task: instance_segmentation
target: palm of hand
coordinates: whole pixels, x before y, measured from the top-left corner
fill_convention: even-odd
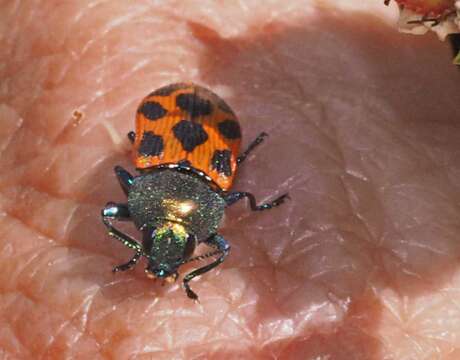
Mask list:
[[[1,352],[14,358],[62,357],[98,358],[261,358],[271,357],[311,359],[329,356],[334,359],[428,358],[456,356],[460,316],[455,301],[459,249],[456,231],[459,224],[458,193],[458,73],[448,65],[449,53],[433,40],[402,37],[375,18],[360,21],[360,14],[342,14],[342,18],[308,13],[308,7],[293,1],[291,7],[256,6],[250,11],[231,5],[217,14],[184,5],[171,6],[94,4],[85,8],[65,6],[52,10],[50,3],[29,6],[1,5],[6,37],[2,40],[3,76],[0,141],[2,171],[0,191],[1,330]],[[246,143],[263,129],[272,135],[241,170],[235,188],[254,192],[262,202],[272,197],[273,191],[289,191],[293,200],[271,212],[251,215],[242,204],[228,211],[222,232],[232,245],[232,253],[223,267],[193,283],[202,303],[198,306],[185,297],[179,285],[161,287],[145,279],[141,270],[115,276],[109,270],[132,253],[106,236],[98,213],[107,200],[124,200],[111,170],[115,164],[131,168],[125,133],[132,129],[134,110],[142,96],[154,87],[179,80],[191,80],[208,85],[226,98],[240,117]],[[76,108],[84,114],[79,120],[71,115]],[[305,13],[306,22],[293,14]]]

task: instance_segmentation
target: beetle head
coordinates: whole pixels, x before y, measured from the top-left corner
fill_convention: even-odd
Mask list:
[[[148,259],[148,265],[145,271],[149,278],[157,278],[164,279],[168,282],[174,282],[178,276],[177,270],[190,256],[194,251],[196,244],[196,237],[187,233],[183,226],[179,224],[168,224],[157,228],[149,227],[143,229],[143,240],[144,250]]]

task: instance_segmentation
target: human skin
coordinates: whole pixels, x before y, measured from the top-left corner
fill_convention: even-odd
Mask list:
[[[398,34],[391,22],[394,10],[374,5],[352,11],[353,1],[341,1],[342,8],[335,11],[333,2],[294,1],[226,2],[199,1],[75,2],[61,6],[59,1],[25,2],[0,0],[0,152],[0,359],[270,359],[458,359],[460,355],[459,259],[460,197],[460,151],[459,132],[460,74],[451,64],[450,49],[432,36],[416,37]],[[118,164],[133,172],[126,133],[132,129],[136,107],[143,96],[155,88],[175,81],[193,81],[215,90],[230,104],[241,120],[244,147],[262,130],[271,136],[250,156],[239,171],[235,189],[253,192],[261,203],[288,191],[292,199],[278,208],[261,213],[250,212],[244,201],[228,210],[220,231],[233,247],[225,264],[191,283],[201,300],[196,304],[186,297],[180,283],[165,286],[144,277],[144,262],[131,272],[112,274],[111,268],[129,259],[134,253],[107,235],[98,215],[107,201],[126,201],[112,170]],[[185,266],[182,275],[194,267]]]

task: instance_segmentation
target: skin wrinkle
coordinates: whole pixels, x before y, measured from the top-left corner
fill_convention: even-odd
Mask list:
[[[76,13],[74,13],[73,19],[74,23],[78,23],[80,20],[86,16],[90,16],[89,10],[93,10],[97,5],[103,4],[108,2],[110,0],[94,0],[96,1],[89,2],[85,5],[87,6],[82,6],[80,7],[80,11]]]
[[[46,244],[43,246],[43,250],[47,250],[60,248],[60,247],[64,248],[69,247],[68,243],[59,244],[57,240],[52,238],[45,234],[40,232],[38,229],[35,229],[28,224],[22,222],[21,218],[16,217],[12,214],[6,213],[8,217],[9,216],[20,222],[22,225],[27,226],[27,228],[34,231],[42,238],[46,239],[47,244],[50,244],[55,247],[45,249]],[[34,250],[29,250],[24,253],[18,254],[17,257],[21,259],[21,263],[25,263],[24,262],[23,258],[30,253],[37,253],[36,247]],[[71,249],[83,252],[89,252],[89,250],[82,247],[77,247],[75,244],[71,244]],[[41,256],[44,254],[35,254],[37,255],[29,259],[29,262],[24,265],[25,266],[29,265],[29,263],[33,261],[37,256]],[[108,259],[112,258],[102,253],[95,253],[99,257],[103,257]],[[94,255],[94,252],[91,254]]]
[[[391,187],[391,189],[404,190],[406,189],[411,190],[415,190],[413,189],[429,192],[444,202],[443,205],[448,205],[450,209],[451,207],[453,212],[457,211],[458,213],[460,210],[460,206],[456,204],[458,203],[453,203],[449,202],[450,199],[438,189],[433,189],[429,187],[423,187],[415,185],[410,185],[410,187],[406,184],[402,185],[396,185]],[[427,202],[429,201],[423,203],[423,205],[431,205],[431,202]],[[452,214],[452,218],[456,217],[454,216],[456,215]],[[409,201],[410,200],[410,196],[407,196]],[[405,196],[403,193],[401,196]],[[418,201],[423,201],[423,199],[422,199]],[[452,183],[448,185],[453,185]],[[454,221],[451,222],[454,223]]]
[[[417,146],[410,141],[410,139],[404,138],[400,133],[395,130],[392,130],[390,127],[386,130],[389,131],[391,134],[392,139],[398,139],[401,144],[406,146],[410,146],[410,150],[413,152],[413,156],[418,158],[421,159],[426,159],[426,154],[422,154],[421,150],[417,149]],[[434,165],[435,163],[431,164]]]
[[[341,178],[344,190],[347,195],[348,200],[348,205],[351,211],[350,212],[354,218],[356,218],[358,222],[362,225],[362,229],[364,229],[366,236],[367,234],[366,241],[372,245],[374,245],[370,252],[375,252],[375,244],[379,243],[378,239],[374,237],[373,233],[370,228],[368,223],[367,223],[364,215],[359,213],[358,209],[353,204],[352,197],[350,189],[345,180]],[[343,167],[346,168],[346,165]],[[345,162],[345,157],[344,160]]]
[[[33,227],[42,234],[50,238],[54,236],[54,240],[63,240],[67,232],[67,228],[71,222],[74,215],[77,210],[80,206],[85,204],[81,203],[77,204],[76,200],[71,199],[62,197],[57,197],[47,193],[46,199],[41,198],[40,200],[44,202],[47,201],[56,205],[61,211],[65,211],[65,218],[61,214],[60,218],[62,226],[60,233],[46,233],[44,228],[39,230],[34,223],[35,222],[30,222],[26,225]],[[30,218],[31,217],[42,211],[44,207],[40,207],[33,212],[29,213]],[[33,187],[29,189],[37,191]],[[38,193],[33,195],[39,195]],[[65,205],[65,209],[64,206],[58,205]]]
[[[366,220],[366,216],[360,213],[358,209],[360,204],[358,198],[356,201],[358,202],[357,206],[353,205],[354,203],[353,198],[353,193],[350,188],[350,186],[347,182],[345,176],[341,176],[340,179],[347,200],[347,204],[353,217],[361,224],[367,235],[367,241],[372,244],[379,242],[374,237],[369,225]],[[345,174],[349,174],[347,163],[347,157],[344,155],[343,144],[339,139],[336,132],[334,132],[334,137],[337,145],[335,146],[341,155],[341,163]],[[369,182],[371,181],[369,176],[365,174],[364,177]],[[374,238],[374,240],[371,239]]]
[[[57,240],[61,240],[65,237],[63,236],[60,238],[56,238],[56,233],[48,233],[43,230],[45,229],[41,229],[32,222],[27,222],[27,219],[22,219],[18,214],[18,208],[10,207],[7,209],[5,209],[5,213],[9,216],[17,220],[27,227],[35,231],[39,235],[57,244]],[[23,189],[22,194],[16,196],[21,198],[21,202],[27,201],[22,195],[27,192],[34,191],[38,191],[32,187],[29,187],[29,189]],[[70,199],[62,197],[60,198],[48,193],[47,200],[53,196],[54,200],[64,200],[68,201]],[[72,218],[72,214],[69,214],[69,220],[63,225],[68,225]],[[76,211],[76,207],[83,205],[80,202],[80,205],[73,207],[71,213],[73,213]],[[30,216],[35,215],[32,213],[27,214]],[[66,231],[64,228],[63,235]],[[40,208],[36,210],[42,210]],[[44,192],[41,193],[45,194]]]
[[[98,309],[97,312],[92,315],[91,311],[91,307],[89,310],[88,308],[88,313],[85,317],[92,316],[92,322],[94,323],[99,321],[104,318],[105,318],[114,311],[115,311],[114,306],[107,306],[106,309]],[[124,279],[120,280],[114,280],[103,285],[103,286],[99,291],[97,294],[95,294],[94,298],[96,298],[96,296],[101,294],[105,291],[111,287],[114,287],[119,285],[120,284],[127,284],[131,283],[135,281],[134,279]],[[92,307],[95,307],[94,302],[94,300],[92,302]],[[86,324],[85,323],[85,328],[89,328],[90,327]]]
[[[40,299],[33,296],[32,296],[25,291],[22,291],[20,295],[12,294],[18,297],[20,296],[25,298],[27,300],[36,304],[41,304],[41,305],[49,307],[50,305],[45,302],[40,301]],[[88,332],[87,334],[89,338],[90,338],[97,343],[98,347],[100,347],[100,344],[98,344],[96,339],[93,334],[90,333],[92,332]],[[20,336],[16,336],[16,337],[27,350],[27,346],[24,343]],[[57,314],[61,316],[64,319],[66,318],[65,314],[61,312],[57,311]],[[14,326],[12,328],[16,335],[17,335],[21,334],[17,332]],[[58,334],[59,333],[55,333],[53,339],[57,338]],[[66,322],[70,324],[69,320],[65,320],[63,321]],[[78,327],[74,327],[76,328],[74,329],[78,331]],[[45,353],[43,350],[42,354],[44,355]],[[56,310],[55,307],[54,310]]]
[[[344,164],[344,157],[339,155],[343,154],[337,141],[337,137],[335,132],[330,134],[321,129],[322,128],[315,123],[317,122],[312,122],[316,129],[321,135],[327,139],[329,143],[337,150],[338,159],[337,159],[325,152],[324,153],[338,164]],[[278,68],[284,76],[291,84],[295,84],[295,87],[298,93],[299,102],[302,103],[301,99],[305,99],[309,98],[305,92],[301,85],[294,76],[290,76],[282,64],[284,63],[276,56],[276,52],[273,52],[273,58],[274,58]],[[307,114],[303,112],[300,106],[298,112],[303,115],[306,119],[308,118]],[[319,104],[320,109],[323,110],[325,105],[324,103],[320,101]],[[327,116],[325,116],[321,119],[328,121]],[[291,105],[294,105],[294,101],[291,101]],[[293,110],[297,107],[292,106]],[[320,151],[322,149],[314,149]],[[323,114],[323,111],[320,112]],[[286,56],[285,54],[282,55]],[[347,167],[343,166],[345,168]]]
[[[48,243],[56,243],[56,241],[52,239],[48,238],[44,235],[42,235],[40,234],[41,237],[46,239]],[[37,252],[37,248],[34,248],[34,250],[29,250],[24,254],[26,254],[29,252]],[[17,254],[21,256],[21,264],[23,264],[23,259],[24,253],[20,253],[22,254]],[[19,221],[25,228],[26,224],[22,223],[20,219],[16,218],[15,219]],[[44,245],[43,248],[39,249],[40,250],[45,250],[45,247]],[[33,257],[29,260],[31,261],[35,258]],[[29,264],[25,264],[26,267]],[[48,249],[50,248],[46,249],[46,250],[50,250]],[[11,216],[12,217],[14,218],[15,217]]]
[[[101,354],[103,354],[106,350],[111,348],[111,346],[110,342],[105,341],[101,340],[98,340],[96,334],[89,330],[89,327],[85,325],[82,329],[80,329],[81,333],[83,334],[87,334],[91,336],[95,339],[97,344],[100,349]],[[121,280],[117,282],[115,280],[111,285],[118,283],[124,282],[124,283],[128,282],[132,282],[134,280]],[[115,311],[114,307],[110,307],[108,308],[109,312],[104,314],[104,316],[106,316],[111,313],[110,312],[110,311],[114,312]],[[118,305],[119,305],[124,302],[129,301],[134,298],[136,297],[132,297],[131,299],[123,299],[120,304],[119,302]],[[95,293],[93,298],[100,293],[101,289],[98,289],[98,292]],[[78,311],[76,311],[74,316],[78,315]]]
[[[68,319],[63,321],[62,323],[56,330],[50,339],[50,341],[44,346],[42,359],[43,357],[44,359],[47,353],[57,341],[60,334],[63,333],[64,329],[69,326],[69,325],[73,327],[72,325],[74,318],[75,315],[73,315]]]
[[[54,189],[45,185],[40,178],[40,182],[33,184],[28,183],[23,185],[27,185],[32,190],[34,190],[40,193],[46,194],[50,197],[52,197],[57,200],[70,200],[76,202],[78,201],[80,206],[83,205],[97,205],[93,202],[82,202],[79,196],[70,196],[70,194],[63,192],[60,193],[52,190]],[[103,156],[100,159],[92,163],[88,166],[86,166],[81,174],[82,179],[83,178],[87,175],[83,171],[88,171],[89,172],[95,168],[106,159]],[[52,167],[60,167],[59,164],[60,160],[56,159],[60,156],[58,155],[52,159],[48,166],[43,169],[44,174],[48,173]],[[81,179],[75,179],[74,184],[78,183]],[[46,158],[45,153],[42,158]],[[45,176],[42,177],[45,178]]]
[[[89,294],[82,300],[82,304],[80,308],[74,312],[73,317],[75,317],[75,322],[79,323],[80,324],[82,333],[84,333],[88,331],[88,317],[90,313],[96,296],[100,290],[100,289],[95,288],[95,291]],[[76,318],[79,313],[81,313],[81,319]]]
[[[39,262],[43,256],[34,256],[23,269],[19,275],[18,274],[18,279],[25,279],[22,281],[18,281],[23,288],[28,287],[25,285],[26,281],[29,285],[32,284],[37,284],[38,281],[36,281],[37,277],[37,272],[39,277],[40,276],[39,272],[43,270],[39,268],[35,270],[27,272],[27,267],[32,265],[33,262]],[[55,252],[66,248],[62,247],[53,247],[48,253]],[[78,266],[78,260],[81,260],[83,258],[81,256],[77,256],[72,259],[72,262],[77,262]],[[42,282],[42,284],[37,286],[38,290],[42,290],[45,283],[46,282]],[[49,260],[46,265],[49,266]],[[54,265],[59,265],[55,263]],[[87,260],[84,257],[83,259]]]
[[[99,31],[90,38],[87,41],[81,48],[80,56],[83,57],[93,45],[102,40],[110,33],[111,27],[107,25],[105,29],[102,27],[101,31]],[[93,3],[86,7],[86,9],[94,11],[94,8],[100,5],[108,4],[110,2],[106,1],[98,1]],[[78,23],[84,22],[85,18],[84,16],[75,16],[74,19],[74,23],[77,28],[79,28]],[[110,23],[109,19],[106,20]],[[123,25],[120,22],[119,25]]]
[[[21,351],[25,353],[27,357],[31,358],[31,352],[29,351],[16,332],[14,327],[8,325],[9,330],[10,329],[14,336],[14,342],[18,342],[21,347]],[[16,351],[15,353],[10,353],[12,357],[12,359],[15,359],[17,355]],[[2,347],[0,354],[1,355],[4,351],[8,351],[3,348]],[[5,324],[6,322],[6,320],[2,318],[2,323]]]
[[[37,259],[39,259],[46,253],[50,253],[55,251],[56,249],[63,248],[62,246],[54,246],[56,247],[47,248],[43,247],[38,250],[40,251],[34,251],[32,256],[26,261],[24,263],[21,270],[17,274],[18,279],[25,279],[29,278],[32,280],[36,275],[36,274],[40,269],[30,266],[37,262]],[[21,261],[23,261],[24,256],[33,251],[29,251],[29,252],[25,254],[21,254]],[[22,288],[19,280],[18,281],[19,285],[18,290]],[[28,269],[32,267],[32,270],[28,270]]]
[[[425,224],[417,223],[419,224],[407,225],[402,228],[400,227],[402,226],[397,226],[398,230],[401,235],[401,239],[404,239],[400,242],[404,243],[404,242],[412,246],[417,246],[417,243],[415,243],[409,240],[404,240],[405,236],[404,235],[407,231],[408,230],[413,230],[418,228],[419,227],[426,226],[426,224]],[[437,253],[438,252],[434,250],[434,248],[433,247],[433,253]],[[424,245],[420,243],[418,246],[424,246]]]
[[[16,134],[20,131],[23,125],[23,120],[21,117],[17,116],[17,125],[7,134],[1,134],[4,135],[0,144],[0,155],[1,155],[6,152],[12,143],[14,139]],[[17,115],[15,111],[6,105],[4,104],[0,104],[0,109],[1,113],[2,113],[9,110],[15,114],[13,115]]]
[[[46,159],[49,158],[49,154],[47,157],[46,152],[42,152],[44,153],[39,153],[33,156],[30,156],[29,159],[25,159],[22,163],[14,167],[10,167],[6,168],[2,171],[2,175],[6,178],[19,172],[19,174],[22,169],[27,169],[31,164],[44,158]],[[48,168],[42,168],[45,172]],[[52,143],[47,144],[48,145]],[[45,147],[48,148],[48,146]],[[4,176],[7,175],[9,176]]]
[[[9,324],[8,323],[8,327],[14,335],[15,336],[15,340],[19,343],[23,351],[25,351],[28,356],[30,356],[30,352],[22,341],[21,336],[20,338],[16,332],[16,331],[15,327],[14,327]],[[3,303],[5,299],[10,293],[4,293],[0,298],[0,299]],[[1,322],[4,326],[7,322],[4,316],[2,316],[1,319],[2,320]],[[7,304],[5,305],[9,306],[14,300],[15,299],[11,299],[11,301]],[[6,349],[1,349],[4,350]]]
[[[29,271],[26,271],[30,264],[34,262],[37,258],[40,258],[42,254],[40,252],[36,252],[36,250],[34,250],[35,254],[32,258],[30,258],[24,266],[22,272],[24,274],[26,274],[31,277],[34,277],[34,273]],[[26,292],[25,288],[18,288],[18,290],[22,290],[22,294],[27,296],[27,298],[36,302],[40,300],[39,299],[32,296]],[[83,333],[87,332],[88,336],[92,337],[95,339],[93,334],[85,328],[81,329],[82,333]],[[21,272],[18,276],[18,278],[25,277],[25,275],[23,276],[22,277]],[[24,257],[25,254],[21,254],[21,259],[25,258]],[[48,305],[47,303],[41,302],[44,305]],[[49,249],[48,249],[44,249],[42,250],[49,251]],[[53,250],[57,248],[58,247],[54,247]],[[57,334],[54,336],[56,337],[59,335]],[[65,313],[61,313],[62,316]],[[76,316],[77,314],[73,315]],[[50,347],[49,345],[48,348]]]

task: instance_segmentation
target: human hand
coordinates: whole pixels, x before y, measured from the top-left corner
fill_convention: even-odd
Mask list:
[[[459,175],[458,144],[459,89],[458,72],[451,64],[449,49],[431,37],[402,36],[389,25],[392,11],[378,4],[345,9],[315,8],[311,2],[229,2],[217,5],[213,2],[124,2],[22,3],[5,1],[1,4],[2,44],[1,124],[0,231],[1,297],[0,350],[1,358],[182,359],[210,358],[353,359],[457,359],[460,316],[456,303],[458,280]],[[126,133],[133,129],[135,108],[144,95],[162,85],[188,79],[217,91],[238,114],[243,130],[243,147],[262,130],[271,135],[240,168],[235,190],[252,191],[261,203],[289,190],[292,199],[278,208],[262,213],[251,213],[243,203],[229,209],[221,231],[233,248],[225,264],[193,282],[193,288],[200,296],[200,304],[189,301],[179,283],[164,287],[144,277],[142,265],[128,273],[112,275],[111,267],[129,259],[133,252],[108,237],[98,215],[105,202],[125,200],[111,169],[117,164],[132,170]]]

